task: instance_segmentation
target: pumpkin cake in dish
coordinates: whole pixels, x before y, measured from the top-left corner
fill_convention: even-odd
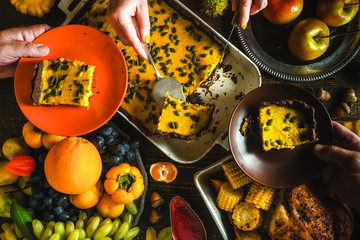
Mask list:
[[[293,149],[299,145],[315,142],[317,140],[316,135],[316,131],[315,110],[304,102],[297,100],[290,100],[286,99],[284,100],[269,102],[262,102],[259,111],[259,116],[258,118],[262,144],[263,149],[266,151],[273,149],[282,149],[286,148]]]
[[[89,108],[90,107],[89,98],[93,94],[91,89],[92,85],[95,66],[86,64],[83,62],[75,60],[73,61],[61,58],[58,58],[54,60],[40,60],[35,67],[34,77],[32,81],[32,88],[31,98],[35,105],[71,105]]]
[[[221,42],[210,35],[210,31],[197,28],[196,21],[190,21],[188,16],[182,11],[180,7],[173,3],[160,0],[149,0],[148,4],[151,27],[150,31],[151,41],[148,46],[157,68],[162,76],[168,76],[176,78],[183,86],[183,92],[186,98],[190,95],[205,81],[211,76],[219,61],[222,49]],[[92,6],[90,10],[86,12],[79,22],[97,29],[103,32],[113,39],[121,50],[126,60],[128,71],[128,86],[125,98],[121,105],[120,110],[147,135],[160,133],[158,124],[166,125],[168,123],[161,123],[160,117],[163,113],[162,106],[155,102],[152,95],[152,90],[155,83],[157,81],[154,69],[149,62],[138,55],[131,46],[127,46],[123,45],[117,36],[115,31],[106,20],[105,15],[109,4],[109,0],[98,0]],[[182,134],[174,134],[171,129],[172,134],[166,135],[174,138],[181,137]],[[200,128],[196,128],[190,133],[199,136]],[[189,118],[182,115],[183,121],[187,121]],[[201,111],[200,108],[192,111]]]
[[[167,95],[164,102],[164,106],[161,113],[157,127],[156,132],[157,132],[163,135],[169,135],[180,139],[189,140],[193,140],[209,131],[209,127],[213,121],[217,108],[216,106],[204,106],[197,104],[193,104],[186,102],[180,100]]]

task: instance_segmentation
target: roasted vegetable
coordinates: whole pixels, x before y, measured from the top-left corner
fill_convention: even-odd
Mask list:
[[[230,162],[223,164],[222,167],[227,178],[233,189],[236,189],[241,187],[253,181],[252,180],[252,179],[247,176],[240,168],[235,161],[230,161]]]
[[[259,208],[263,210],[269,210],[274,198],[276,190],[273,188],[267,187],[258,183],[254,182],[253,182],[246,196],[245,201],[250,203],[254,203],[255,207]]]
[[[229,212],[232,212],[235,206],[242,200],[244,193],[244,192],[243,188],[235,189],[232,188],[229,182],[225,182],[221,187],[216,200],[217,204],[219,208]]]
[[[249,231],[255,230],[261,226],[263,221],[263,218],[262,211],[254,206],[254,204],[246,202],[240,202],[235,208],[232,215],[232,220],[233,218],[234,223],[240,230]]]

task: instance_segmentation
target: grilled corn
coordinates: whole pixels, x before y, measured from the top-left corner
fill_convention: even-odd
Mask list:
[[[266,211],[269,210],[274,198],[276,190],[273,188],[267,187],[258,183],[254,182],[253,182],[246,196],[245,201],[251,203],[252,203],[258,208]]]
[[[242,200],[244,193],[244,192],[243,188],[233,189],[229,182],[224,182],[226,183],[223,183],[218,194],[217,199],[217,204],[219,208],[229,212],[232,212],[235,206]]]
[[[223,164],[222,167],[224,171],[226,177],[233,188],[234,189],[240,188],[241,187],[253,181],[252,180],[252,179],[247,176],[240,168],[235,161],[230,161],[230,162]]]
[[[254,204],[246,202],[240,202],[234,209],[232,216],[233,221],[236,226],[241,230],[246,231],[250,231],[255,230],[261,226],[263,221],[263,218],[262,211],[254,206]]]

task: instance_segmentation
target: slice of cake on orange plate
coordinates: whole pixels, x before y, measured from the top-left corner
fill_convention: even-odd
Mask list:
[[[75,60],[70,60],[62,58],[58,58],[54,60],[42,60],[37,63],[32,84],[32,88],[31,98],[35,105],[71,105],[89,108],[90,106],[89,100],[91,95],[93,94],[91,87],[92,87],[93,77],[95,66],[86,64],[83,62]]]
[[[259,111],[259,116],[258,118],[263,149],[266,151],[273,149],[282,149],[286,148],[293,149],[299,145],[315,142],[317,139],[316,134],[316,130],[315,109],[302,101],[285,99],[278,101],[268,101],[262,102]]]

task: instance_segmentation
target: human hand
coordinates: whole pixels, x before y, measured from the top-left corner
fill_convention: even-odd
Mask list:
[[[249,20],[250,15],[253,15],[257,13],[263,9],[267,6],[268,0],[232,0],[232,10],[234,11],[238,11],[239,13],[239,24],[244,30]]]
[[[118,36],[124,45],[132,45],[135,50],[139,55],[145,59],[148,59],[145,50],[143,49],[142,42],[148,43],[150,39],[150,25],[148,9],[147,0],[110,0],[109,7],[106,14],[106,17],[109,23],[115,30]],[[135,17],[136,21],[133,20]]]
[[[360,213],[360,138],[355,134],[340,124],[333,121],[334,139],[334,145],[330,146],[316,144],[314,147],[314,154],[320,159],[327,162],[327,164],[322,172],[320,176],[322,181],[334,192],[336,196],[355,209]]]
[[[49,49],[45,46],[40,44],[35,44],[31,42],[46,31],[50,29],[50,26],[43,24],[39,25],[34,25],[30,27],[22,28],[12,28],[0,31],[0,78],[14,77],[14,75],[17,63],[20,57],[40,57],[45,56],[49,53]]]

